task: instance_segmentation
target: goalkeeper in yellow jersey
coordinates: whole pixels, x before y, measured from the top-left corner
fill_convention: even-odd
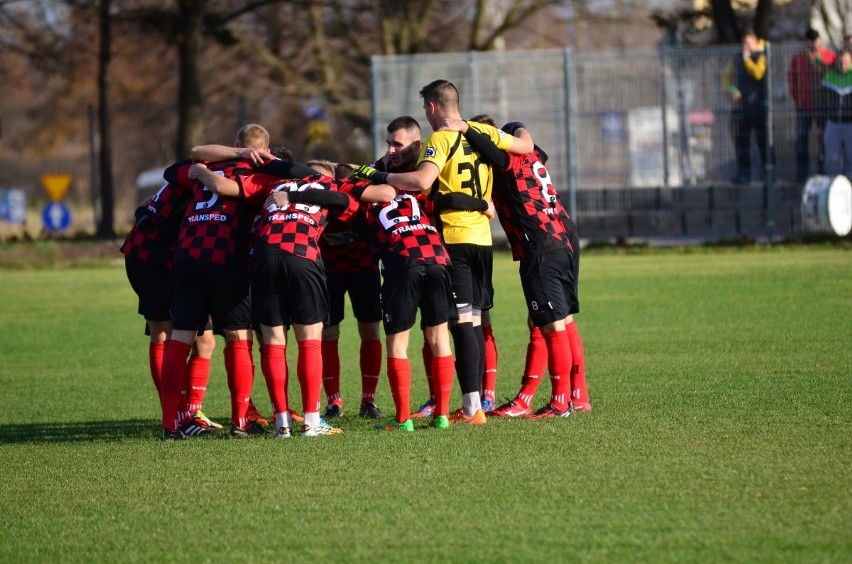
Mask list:
[[[485,355],[480,313],[491,307],[491,282],[493,265],[492,242],[489,219],[483,212],[447,209],[434,218],[453,264],[452,280],[459,320],[451,329],[455,347],[456,371],[462,394],[462,407],[452,415],[451,422],[478,426],[487,420],[481,404],[480,384]],[[379,183],[387,183],[402,191],[427,192],[431,198],[439,194],[460,193],[490,201],[492,182],[490,168],[469,145],[460,132],[440,131],[440,125],[446,119],[461,119],[458,90],[450,81],[439,79],[428,84],[420,90],[426,118],[434,131],[422,145],[417,170],[406,173],[380,173],[369,167],[358,168],[353,175]],[[511,136],[492,126],[471,122],[470,126],[491,138],[498,147],[511,153],[526,154],[533,151],[532,141]]]

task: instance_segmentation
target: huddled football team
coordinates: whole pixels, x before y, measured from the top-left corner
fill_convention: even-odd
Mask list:
[[[137,210],[135,224],[122,245],[128,278],[139,299],[139,313],[146,319],[150,371],[160,399],[163,440],[220,434],[225,430],[202,412],[216,333],[225,338],[224,361],[231,401],[230,435],[235,438],[265,435],[288,439],[298,429],[303,438],[341,434],[333,422],[343,414],[338,343],[347,292],[360,335],[361,417],[384,419],[375,399],[382,365],[381,330],[385,336],[385,366],[396,413],[376,428],[388,431],[414,431],[413,418],[430,418],[433,428],[485,425],[489,417],[552,418],[592,409],[586,385],[583,345],[572,315],[580,312],[577,291],[580,249],[576,226],[563,206],[546,166],[547,156],[520,121],[499,128],[487,114],[463,121],[456,86],[438,79],[420,89],[425,115],[433,131],[424,142],[416,119],[403,115],[387,125],[387,152],[375,162],[360,166],[323,161],[293,162],[287,150],[271,150],[268,131],[255,123],[240,128],[232,147],[209,145],[193,147],[189,159],[166,168],[163,187]],[[493,302],[493,256],[490,220],[498,216],[518,265],[530,331],[525,370],[517,396],[503,405],[496,405],[497,352],[489,315]],[[410,405],[412,368],[408,356],[409,334],[419,315],[423,338],[423,362],[431,397],[413,414]],[[287,332],[292,327],[298,347],[296,373],[301,394],[301,415],[288,404]],[[273,414],[263,418],[252,399],[255,369],[252,348],[255,335]],[[535,412],[531,404],[546,366],[551,380],[550,400]],[[461,408],[449,410],[454,374],[461,390]],[[327,406],[320,412],[323,387]]]

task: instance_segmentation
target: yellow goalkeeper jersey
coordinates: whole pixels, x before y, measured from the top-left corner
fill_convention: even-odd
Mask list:
[[[440,131],[432,133],[422,146],[418,163],[430,162],[436,165],[440,171],[437,181],[431,190],[441,193],[462,192],[477,198],[487,200],[491,199],[492,179],[490,167],[479,159],[479,155],[473,151],[461,133],[449,131]],[[488,246],[492,244],[489,220],[483,213],[470,211],[448,210],[440,214],[443,241],[448,244],[464,243]],[[491,126],[475,122],[468,122],[469,126],[490,137],[500,149],[508,149],[512,143],[511,137],[503,131]]]

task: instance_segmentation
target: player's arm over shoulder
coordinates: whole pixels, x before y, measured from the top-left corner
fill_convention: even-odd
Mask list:
[[[204,187],[212,192],[225,196],[241,196],[241,190],[239,184],[233,180],[226,178],[221,171],[212,171],[204,163],[195,163],[190,166],[188,170],[188,178],[199,181]]]
[[[190,149],[190,156],[193,162],[214,162],[238,159],[242,159],[249,160],[258,165],[275,158],[267,148],[251,148],[231,147],[213,144],[207,145],[199,145],[195,146]]]
[[[475,122],[468,122],[469,126],[490,137],[495,144],[501,149],[505,150],[510,153],[522,155],[531,153],[534,149],[534,144],[531,137],[526,139],[510,135],[492,126]]]

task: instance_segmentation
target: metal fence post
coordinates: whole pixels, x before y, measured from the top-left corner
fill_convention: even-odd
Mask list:
[[[686,99],[686,95],[684,91],[683,66],[683,54],[679,48],[676,53],[675,65],[675,76],[677,92],[678,113],[679,121],[679,141],[680,147],[679,154],[680,158],[679,161],[683,185],[694,186],[696,182],[696,178],[692,164],[692,157],[691,148],[689,142],[689,126]],[[680,46],[680,33],[677,37],[678,46]]]
[[[478,71],[478,61],[477,52],[473,50],[469,52],[468,64],[471,81],[471,94],[470,98],[473,104],[473,109],[470,115],[476,115],[481,113],[480,109],[481,105],[479,88]]]
[[[669,43],[664,43],[661,48],[661,56],[662,60],[661,65],[661,105],[663,136],[662,142],[663,160],[663,188],[670,188],[669,167],[669,129],[667,109],[668,105],[668,58]]]
[[[373,155],[377,155],[381,154],[381,146],[378,141],[383,138],[378,124],[377,85],[377,73],[376,69],[378,60],[374,54],[370,59],[370,94],[371,124],[371,137],[373,141]]]
[[[563,58],[564,68],[566,109],[565,113],[566,131],[566,143],[568,159],[568,165],[569,213],[572,217],[576,217],[577,207],[577,198],[579,155],[576,138],[576,131],[577,127],[576,120],[577,95],[576,84],[576,70],[573,51],[571,48],[565,48]]]
[[[774,158],[775,154],[774,147],[774,118],[772,60],[771,43],[767,40],[765,44],[766,60],[766,72],[764,78],[766,82],[766,142],[764,160],[764,188],[765,192],[764,199],[767,232],[770,240],[773,238],[775,229],[775,188],[774,175],[775,167]]]

